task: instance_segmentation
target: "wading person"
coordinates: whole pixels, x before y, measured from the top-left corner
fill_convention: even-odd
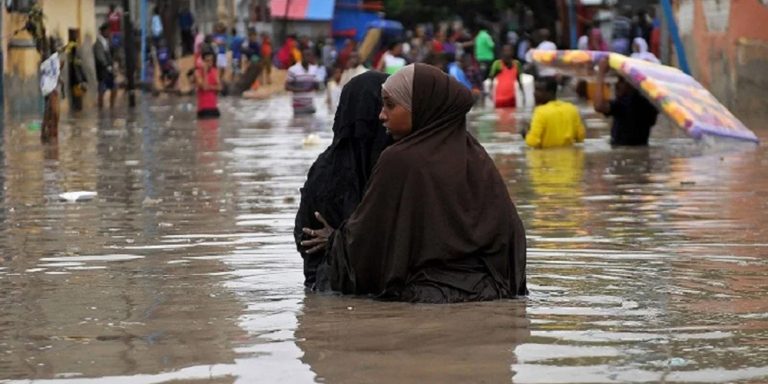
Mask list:
[[[83,107],[83,99],[87,90],[87,78],[85,74],[83,59],[80,55],[79,50],[79,30],[75,28],[68,29],[69,41],[66,48],[69,80],[68,88],[69,92],[71,109],[74,111],[82,111]]]
[[[520,62],[514,59],[514,53],[512,45],[506,44],[502,47],[501,58],[493,62],[489,74],[489,78],[493,80],[491,87],[491,94],[494,95],[494,103],[496,108],[516,108],[517,89],[520,88],[523,96],[521,76],[522,72],[522,68]]]
[[[104,95],[108,90],[110,94],[110,108],[114,107],[117,95],[115,83],[115,76],[113,70],[113,59],[111,53],[108,39],[109,35],[109,25],[105,23],[99,28],[99,35],[93,46],[93,52],[96,70],[96,74],[98,83],[98,108],[102,109],[104,105]]]
[[[215,118],[221,116],[217,106],[218,102],[218,93],[222,90],[218,69],[215,62],[215,52],[210,48],[204,48],[202,52],[202,57],[203,65],[196,70],[197,102],[197,114],[198,118]]]
[[[292,100],[293,109],[295,114],[310,114],[315,113],[315,108],[313,99],[315,91],[319,89],[320,82],[319,73],[319,67],[312,63],[314,60],[314,55],[311,49],[305,49],[302,53],[301,61],[295,64],[289,68],[285,85],[285,89],[293,93]]]
[[[264,84],[271,84],[272,58],[273,51],[272,44],[269,34],[263,33],[262,36],[261,49],[262,75]]]
[[[613,117],[611,132],[611,145],[620,146],[647,146],[651,128],[655,125],[658,114],[656,107],[652,104],[623,78],[619,76],[618,81],[615,86],[615,100],[605,100],[602,92],[605,76],[609,70],[608,60],[604,59],[599,62],[599,68],[597,78],[597,91],[594,98],[594,108],[597,112]]]
[[[308,254],[300,242],[310,238],[301,231],[304,227],[317,228],[323,226],[313,213],[320,210],[329,224],[336,227],[349,217],[361,200],[375,164],[381,152],[391,143],[391,139],[386,133],[378,117],[382,107],[381,96],[381,86],[388,75],[377,72],[368,72],[354,77],[343,89],[333,124],[333,142],[317,159],[310,169],[304,186],[301,190],[301,200],[295,223],[294,234],[298,249],[304,259],[305,286],[311,289],[315,283],[316,269],[322,259],[323,253]]]
[[[352,52],[349,56],[346,69],[343,70],[341,78],[339,84],[339,86],[343,88],[352,78],[368,71],[368,69],[360,62],[360,58],[358,52]]]
[[[388,49],[381,58],[377,66],[377,70],[384,72],[391,75],[398,71],[407,64],[406,60],[402,56],[403,51],[401,42],[394,42],[389,45]]]
[[[59,112],[59,90],[61,71],[63,64],[60,58],[61,44],[54,39],[50,39],[50,46],[55,48],[51,55],[40,65],[40,84],[41,92],[44,98],[44,114],[41,127],[41,142],[49,142],[57,138],[58,134]]]
[[[524,228],[504,182],[485,149],[466,131],[466,115],[472,105],[472,95],[468,89],[438,69],[423,64],[405,66],[383,84],[383,104],[380,119],[396,142],[384,151],[377,162],[362,201],[349,218],[335,229],[325,221],[323,228],[305,228],[304,232],[313,239],[302,241],[310,253],[325,252],[318,269],[316,287],[321,290],[332,290],[347,294],[367,295],[386,300],[439,303],[501,299],[526,294],[526,245]],[[316,215],[322,223],[322,212]]]
[[[479,62],[480,68],[484,78],[486,78],[490,69],[491,64],[495,58],[494,50],[495,48],[495,44],[492,38],[486,29],[481,29],[475,38],[474,42],[475,58]]]
[[[638,37],[633,40],[632,50],[633,48],[632,58],[648,61],[653,63],[660,64],[660,62],[654,54],[649,51],[647,42],[642,37]]]
[[[543,78],[536,81],[535,97],[537,106],[533,112],[530,131],[525,136],[526,145],[533,148],[542,148],[565,147],[584,141],[586,132],[577,107],[569,102],[557,100],[556,96],[558,85],[554,78]]]

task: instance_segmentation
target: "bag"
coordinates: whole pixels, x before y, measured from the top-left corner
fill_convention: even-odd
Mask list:
[[[79,85],[75,85],[72,89],[72,93],[73,97],[75,97],[80,98],[84,96],[87,90],[86,86],[83,84],[77,84]]]

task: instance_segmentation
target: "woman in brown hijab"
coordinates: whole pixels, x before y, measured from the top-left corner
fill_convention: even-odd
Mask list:
[[[466,114],[474,103],[470,91],[436,68],[422,64],[408,65],[387,80],[382,87],[383,106],[380,118],[396,142],[381,154],[360,205],[339,228],[303,229],[312,239],[301,243],[313,252],[325,251],[325,259],[318,269],[316,290],[332,290],[347,294],[370,295],[381,299],[438,303],[501,299],[527,294],[525,273],[526,249],[524,228],[504,183],[493,162],[483,148],[466,130]]]

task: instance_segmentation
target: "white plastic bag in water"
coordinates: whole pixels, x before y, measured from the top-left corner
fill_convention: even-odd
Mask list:
[[[70,202],[77,202],[88,201],[92,200],[97,196],[97,192],[89,191],[73,191],[59,194],[59,199]]]

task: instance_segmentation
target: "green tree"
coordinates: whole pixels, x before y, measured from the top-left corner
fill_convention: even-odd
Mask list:
[[[498,21],[503,10],[517,6],[520,0],[417,0],[385,0],[384,5],[387,18],[398,20],[409,26],[419,23],[450,19],[459,17],[471,26],[479,20]]]

